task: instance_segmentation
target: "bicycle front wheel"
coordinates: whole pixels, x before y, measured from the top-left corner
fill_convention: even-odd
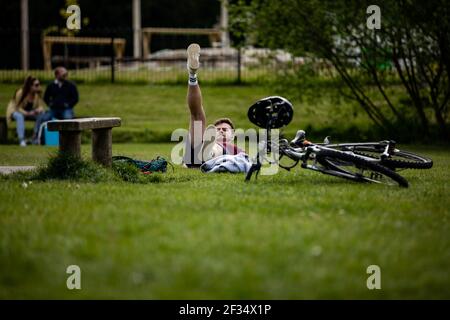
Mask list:
[[[323,173],[360,182],[378,183],[390,185],[398,185],[402,187],[408,187],[408,183],[407,180],[394,171],[375,162],[369,161],[359,156],[335,150],[328,150],[324,149],[316,152],[316,161],[323,167],[319,170]]]

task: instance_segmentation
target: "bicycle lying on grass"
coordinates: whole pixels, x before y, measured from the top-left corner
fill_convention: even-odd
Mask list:
[[[293,141],[282,138],[276,143],[279,151],[278,166],[289,171],[300,163],[302,168],[308,169],[326,174],[359,182],[381,183],[391,185],[398,185],[402,187],[408,187],[408,181],[397,172],[406,168],[420,169],[427,169],[432,167],[433,163],[431,159],[409,152],[397,149],[395,141],[387,140],[378,142],[330,144],[327,136],[323,143],[313,143],[307,140],[305,131],[299,129]],[[260,100],[250,107],[248,114],[249,120],[258,126],[267,130],[267,138],[271,129],[281,128],[289,124],[293,116],[293,107],[289,101],[279,96],[274,96]],[[250,180],[254,172],[257,176],[262,166],[259,152],[256,161],[246,175],[246,181]],[[265,149],[269,151],[273,149],[269,137],[265,142]],[[285,163],[283,159],[289,159],[289,163]]]

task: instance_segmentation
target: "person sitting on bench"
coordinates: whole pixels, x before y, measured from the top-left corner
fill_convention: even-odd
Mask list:
[[[25,80],[24,85],[16,91],[13,98],[8,105],[6,117],[7,121],[15,120],[17,124],[17,128],[16,128],[20,146],[26,147],[25,132],[25,120],[37,120],[44,112],[44,102],[41,97],[41,89],[40,82],[36,77],[28,76]],[[39,125],[37,121],[36,121],[33,134],[33,141],[37,136]]]
[[[55,70],[55,80],[47,86],[44,96],[44,100],[50,109],[36,120],[38,125],[39,125],[52,119],[70,119],[74,118],[73,108],[79,102],[79,94],[76,85],[72,82],[68,80],[68,71],[63,67],[57,67]]]

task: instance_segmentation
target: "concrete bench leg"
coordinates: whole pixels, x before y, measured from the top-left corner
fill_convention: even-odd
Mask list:
[[[111,166],[112,162],[112,128],[105,128],[101,129],[92,129],[92,157],[94,161],[99,163],[105,166]]]
[[[77,157],[81,157],[81,131],[59,131],[59,150],[60,152],[70,154]]]

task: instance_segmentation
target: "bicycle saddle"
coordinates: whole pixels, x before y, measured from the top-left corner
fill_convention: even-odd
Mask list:
[[[264,128],[269,128],[271,129],[280,128],[289,124],[293,117],[293,107],[291,103],[286,99],[280,96],[271,96],[259,100],[249,108],[248,113],[248,117],[251,122],[259,127]]]

